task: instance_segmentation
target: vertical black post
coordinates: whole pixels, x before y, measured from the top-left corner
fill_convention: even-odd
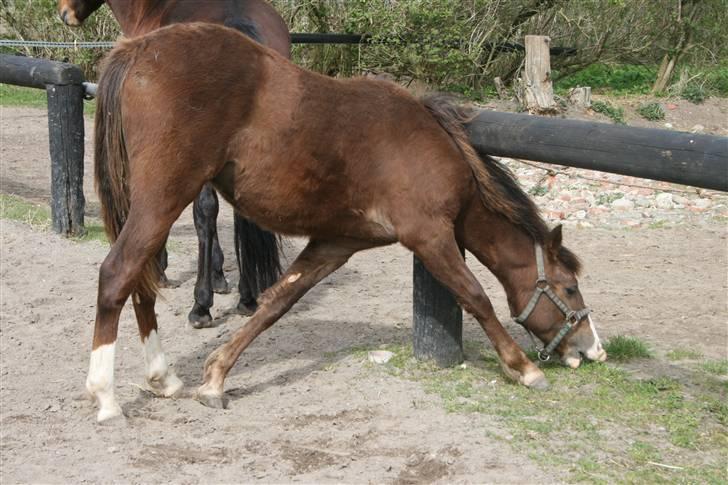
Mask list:
[[[83,191],[84,161],[84,147],[83,88],[81,84],[70,84],[62,85],[48,84],[46,88],[48,104],[49,144],[51,163],[51,201],[52,223],[54,231],[66,235],[80,236],[84,234],[84,213],[85,201]]]
[[[422,262],[415,255],[413,272],[414,278],[414,290],[413,305],[414,309],[413,338],[414,356],[419,359],[434,360],[440,367],[448,367],[462,363],[464,359],[462,340],[462,311],[452,294],[429,273]]]

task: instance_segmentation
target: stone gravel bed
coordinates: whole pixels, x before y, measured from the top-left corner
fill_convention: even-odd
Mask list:
[[[651,228],[672,227],[682,224],[695,224],[699,225],[724,224],[728,221],[728,194],[720,192],[656,181],[568,167],[504,158],[500,159],[514,172],[523,188],[532,196],[547,220],[552,224],[562,223],[566,226],[589,227],[634,228],[647,227]]]

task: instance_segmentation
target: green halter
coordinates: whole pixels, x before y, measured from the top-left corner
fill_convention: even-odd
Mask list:
[[[587,307],[577,311],[572,310],[551,288],[545,275],[545,268],[542,247],[537,243],[535,246],[536,262],[538,274],[538,279],[536,283],[536,288],[530,300],[522,312],[517,316],[513,318],[515,322],[523,326],[530,333],[532,332],[525,326],[525,322],[534,310],[542,294],[544,294],[554,303],[565,316],[563,327],[554,338],[542,349],[538,351],[539,360],[544,362],[549,361],[553,352],[559,344],[575,325],[591,312]]]

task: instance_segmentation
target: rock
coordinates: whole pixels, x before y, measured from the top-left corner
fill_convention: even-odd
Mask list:
[[[615,209],[622,210],[630,210],[634,208],[634,202],[624,197],[616,200],[611,203],[611,207]]]
[[[380,350],[378,351],[372,351],[368,352],[368,360],[373,363],[378,364],[384,364],[388,362],[394,355],[392,352]]]
[[[671,209],[674,207],[673,196],[671,193],[661,193],[656,196],[655,201],[657,207],[663,209]]]
[[[652,201],[649,198],[640,196],[635,201],[636,206],[644,208],[650,207],[652,205]]]
[[[674,126],[670,123],[665,123],[664,126],[665,128],[672,129],[673,127]]]
[[[689,201],[689,199],[685,197],[678,195],[674,195],[673,198],[673,202],[677,204],[686,205],[688,205]]]
[[[712,205],[712,201],[709,199],[701,198],[694,201],[693,205],[698,208],[702,209],[706,209],[710,207]]]
[[[690,129],[691,133],[703,133],[705,129],[705,127],[704,126],[700,124],[696,124]]]
[[[586,218],[587,212],[584,210],[580,210],[575,213],[575,218],[579,220],[582,220]]]

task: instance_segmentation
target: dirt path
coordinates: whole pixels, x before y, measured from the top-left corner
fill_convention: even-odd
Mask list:
[[[0,221],[0,412],[2,475],[4,483],[29,482],[290,482],[554,482],[561,476],[530,461],[525,453],[516,454],[507,444],[488,438],[501,426],[486,414],[447,414],[436,396],[425,393],[419,384],[387,375],[370,366],[354,349],[408,341],[411,316],[411,255],[398,246],[362,253],[308,294],[292,311],[245,352],[226,383],[230,409],[217,412],[188,399],[166,400],[149,397],[136,386],[142,382],[143,359],[132,311],[128,308],[122,313],[116,371],[118,398],[128,418],[123,428],[96,426],[92,406],[73,399],[83,388],[91,341],[98,267],[108,250],[99,243],[75,243],[17,222]],[[587,303],[594,308],[603,339],[622,333],[643,338],[661,355],[675,348],[695,349],[712,358],[726,358],[727,253],[725,224],[710,222],[697,226],[641,230],[584,228],[568,228],[565,240],[585,261],[586,273],[581,283]],[[202,363],[209,353],[246,319],[223,314],[236,303],[234,295],[216,296],[215,314],[224,322],[219,328],[196,331],[186,325],[194,281],[196,241],[188,212],[173,229],[169,275],[180,287],[163,292],[165,299],[157,305],[163,343],[182,380],[192,389],[200,383]],[[0,191],[42,200],[47,196],[47,145],[43,111],[2,108]],[[503,318],[507,315],[504,294],[486,271],[470,261]],[[229,209],[224,210],[221,241],[232,265]],[[466,338],[490,346],[480,328],[466,317]],[[508,327],[525,348],[530,343],[520,328]],[[298,253],[302,241],[291,241],[286,250],[289,258]]]

